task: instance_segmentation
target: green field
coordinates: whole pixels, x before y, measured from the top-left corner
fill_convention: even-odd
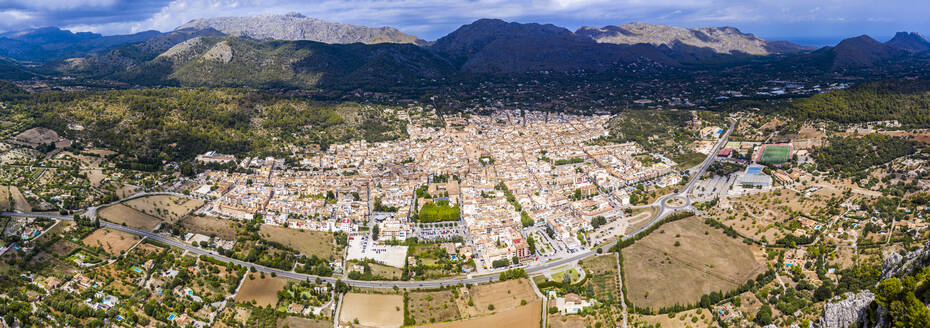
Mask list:
[[[790,146],[767,146],[763,148],[760,160],[760,162],[768,164],[777,164],[784,163],[789,161],[789,155],[791,150]]]

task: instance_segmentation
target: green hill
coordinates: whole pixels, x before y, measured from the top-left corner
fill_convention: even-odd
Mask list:
[[[897,120],[904,125],[910,127],[925,127],[930,126],[930,95],[930,81],[916,80],[892,80],[860,84],[850,88],[832,91],[796,101],[789,110],[790,114],[800,119],[824,119],[836,121],[842,123],[853,123],[892,120]]]

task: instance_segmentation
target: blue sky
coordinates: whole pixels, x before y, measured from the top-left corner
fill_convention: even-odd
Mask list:
[[[715,26],[732,26],[768,39],[785,39],[811,45],[831,44],[843,38],[867,33],[884,42],[897,31],[930,32],[930,1],[902,0],[869,1],[859,0],[591,0],[315,0],[308,1],[289,0],[0,0],[0,32],[34,27],[57,26],[79,31],[91,31],[106,34],[123,34],[153,29],[166,32],[194,18],[225,16],[247,16],[265,13],[299,12],[305,15],[331,21],[370,26],[391,26],[428,40],[433,40],[479,18],[498,18],[510,21],[550,23],[574,30],[581,26],[617,25],[636,21],[690,27]]]

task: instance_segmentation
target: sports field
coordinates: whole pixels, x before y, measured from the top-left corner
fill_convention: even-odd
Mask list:
[[[787,162],[790,160],[791,147],[787,145],[767,145],[762,148],[760,159],[760,162],[768,164],[779,164]]]

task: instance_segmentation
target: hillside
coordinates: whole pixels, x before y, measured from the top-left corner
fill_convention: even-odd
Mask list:
[[[230,86],[308,88],[323,86],[335,86],[349,88],[356,85],[386,84],[428,78],[436,78],[452,72],[452,67],[447,61],[424,49],[413,45],[391,44],[329,44],[307,41],[262,41],[233,37],[201,37],[190,39],[173,47],[153,59],[142,63],[136,68],[114,74],[114,78],[144,85],[173,84],[195,86]]]
[[[464,25],[455,31],[437,40],[431,49],[450,58],[462,72],[499,73],[507,73],[548,70],[557,71],[591,70],[602,71],[616,69],[624,64],[639,61],[645,61],[671,65],[677,64],[656,47],[649,45],[618,45],[597,43],[586,37],[577,35],[566,29],[549,24],[523,24],[493,19],[481,19],[470,24]]]
[[[885,43],[886,45],[911,52],[925,52],[930,51],[930,42],[924,36],[919,33],[913,32],[898,32],[892,39]]]
[[[81,57],[103,53],[115,47],[128,44],[143,42],[159,35],[158,31],[146,31],[128,35],[103,36],[99,34],[86,32],[75,33],[54,27],[44,27],[46,28],[31,29],[0,34],[0,57],[7,57],[19,60],[34,61],[42,61],[57,60],[74,57]]]
[[[122,154],[124,161],[141,168],[151,168],[163,159],[176,160],[190,160],[197,154],[210,150],[237,155],[250,154],[256,155],[289,153],[284,144],[290,144],[309,149],[314,146],[325,148],[331,143],[362,139],[373,141],[391,140],[406,135],[403,122],[389,116],[380,108],[350,103],[338,104],[320,104],[297,98],[273,96],[258,92],[223,88],[205,89],[164,88],[135,90],[96,92],[56,92],[27,95],[12,103],[18,112],[6,113],[27,120],[29,124],[51,128],[60,134],[106,147]],[[66,127],[71,123],[83,125],[84,131],[72,131]]]
[[[600,43],[623,44],[630,45],[644,43],[659,46],[666,46],[673,49],[678,49],[692,47],[710,49],[717,53],[733,54],[738,53],[761,55],[795,53],[805,50],[811,50],[811,48],[797,45],[786,41],[767,41],[752,34],[743,33],[738,29],[731,27],[686,28],[663,25],[639,23],[631,23],[618,26],[606,26],[601,28],[589,27],[582,27],[575,32],[579,35],[586,36]]]
[[[914,127],[925,127],[930,126],[930,99],[930,82],[917,80],[894,80],[861,84],[847,89],[832,91],[796,101],[788,111],[792,115],[800,119],[826,119],[844,123],[853,123],[892,120],[897,120],[903,124]]]
[[[401,43],[423,45],[427,43],[413,35],[405,34],[392,27],[375,28],[330,22],[304,16],[298,13],[290,13],[283,15],[261,15],[249,17],[224,17],[201,19],[197,19],[182,25],[177,29],[214,29],[229,35],[242,36],[257,39],[292,40],[303,40],[334,44],[363,43],[367,44],[386,43]]]

